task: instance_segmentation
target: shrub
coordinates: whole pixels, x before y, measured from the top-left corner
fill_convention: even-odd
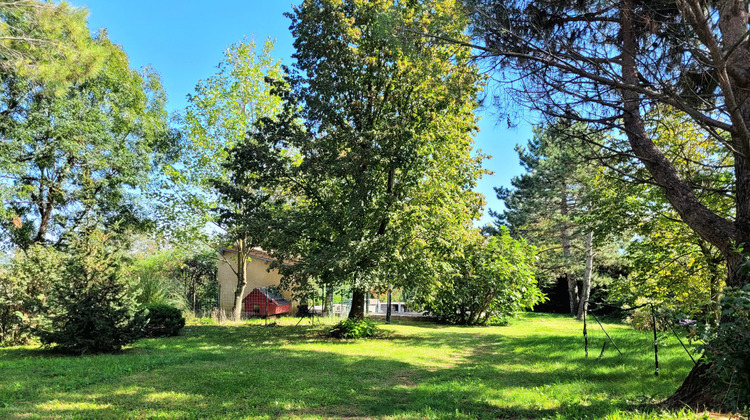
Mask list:
[[[717,395],[721,395],[723,403],[728,409],[736,411],[750,408],[750,283],[742,289],[730,288],[725,289],[725,295],[721,302],[722,314],[722,320],[717,330],[708,330],[703,339],[706,344],[702,347],[707,360],[711,363],[708,372],[715,377],[714,383],[717,388]]]
[[[174,336],[178,335],[180,330],[185,326],[185,319],[179,309],[173,306],[165,304],[153,304],[146,306],[148,322],[145,328],[145,337],[153,337]]]
[[[507,228],[503,228],[498,235],[490,238],[476,237],[449,263],[451,269],[437,286],[425,305],[426,309],[445,322],[456,324],[475,325],[486,325],[491,319],[493,323],[501,322],[518,311],[532,307],[545,298],[537,286],[533,271],[536,249],[522,240],[515,240],[509,236]]]
[[[631,325],[634,329],[642,331],[653,331],[654,317],[652,317],[652,310],[651,305],[645,305],[647,306],[640,307],[631,311],[624,321],[627,324]],[[655,321],[657,330],[661,332],[666,331],[668,327],[667,323],[668,321],[657,312]],[[648,303],[647,299],[640,297],[635,302],[636,307]]]
[[[98,230],[94,230],[71,242],[69,255],[63,260],[62,271],[62,280],[53,286],[50,296],[50,307],[49,324],[38,332],[43,344],[68,353],[82,354],[88,353],[113,352],[142,337],[146,319],[138,315],[133,291],[122,275],[123,258],[120,250],[123,246]]]
[[[359,320],[345,319],[337,324],[330,330],[328,335],[335,338],[340,338],[355,339],[371,337],[375,335],[377,329],[373,321],[366,319]]]
[[[62,254],[49,247],[37,245],[30,247],[25,253],[18,253],[5,270],[0,271],[0,345],[19,345],[27,343],[33,336],[34,328],[38,328],[45,320],[44,316],[49,291],[52,285],[60,281],[59,269],[61,262]]]

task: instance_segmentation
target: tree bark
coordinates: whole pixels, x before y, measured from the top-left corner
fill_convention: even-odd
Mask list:
[[[698,363],[690,372],[679,388],[668,398],[661,404],[667,408],[676,409],[683,409],[687,406],[696,410],[711,409],[715,409],[721,406],[721,401],[717,401],[715,393],[712,386],[713,382],[707,375],[708,365],[703,363],[704,359],[699,359]]]
[[[734,158],[736,197],[736,217],[733,223],[715,214],[697,199],[689,185],[682,179],[672,164],[655,145],[646,132],[640,112],[641,98],[636,91],[624,89],[622,95],[624,108],[623,119],[628,139],[634,153],[647,169],[685,223],[704,239],[718,248],[726,258],[728,273],[726,284],[730,286],[740,286],[748,283],[748,275],[743,273],[744,255],[733,249],[742,243],[748,244],[750,219],[750,172],[746,162],[748,121],[750,121],[750,103],[744,98],[737,104],[734,92],[742,92],[735,80],[733,87],[726,77],[727,70],[720,53],[713,52],[713,33],[700,26],[707,24],[699,4],[691,0],[683,0],[678,3],[703,41],[712,52],[720,82],[720,87],[727,101],[732,100],[738,105],[729,111],[733,125],[732,140],[735,147]],[[712,389],[714,381],[706,375],[707,366],[700,362],[691,371],[681,386],[664,404],[672,406],[688,406],[694,408],[721,408],[721,403],[706,391]],[[638,86],[638,70],[636,62],[637,39],[633,25],[634,0],[625,0],[621,14],[623,49],[621,57],[623,82]],[[743,21],[738,27],[742,36],[729,35],[730,29],[726,24],[719,24],[725,41],[746,36],[748,15],[747,6],[740,7],[742,2],[727,0],[720,7],[720,14],[723,19],[730,8],[733,21]],[[732,58],[735,65],[741,56],[745,58],[736,72],[746,76],[750,59],[745,52]],[[725,48],[734,48],[735,43],[724,42]],[[737,118],[738,113],[742,114],[742,119]]]
[[[322,311],[322,316],[326,317],[330,316],[333,312],[333,287],[329,285],[325,285],[325,294],[323,306]]]
[[[577,320],[582,320],[588,307],[588,301],[590,296],[592,273],[593,275],[593,259],[594,255],[593,248],[593,232],[589,232],[586,236],[585,244],[586,250],[586,258],[584,276],[577,316]]]
[[[242,300],[244,296],[244,293],[247,282],[246,275],[246,271],[247,257],[249,252],[246,241],[243,239],[237,240],[237,269],[236,273],[237,279],[237,284],[234,295],[234,299],[232,313],[233,320],[241,320],[242,304]]]
[[[364,312],[365,306],[364,308],[365,291],[358,288],[354,288],[352,295],[351,308],[347,319],[356,320],[363,320],[365,315]]]

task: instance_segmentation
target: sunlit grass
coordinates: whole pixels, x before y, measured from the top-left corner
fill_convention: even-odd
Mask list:
[[[141,340],[121,354],[75,357],[55,355],[33,347],[0,348],[0,418],[38,418],[61,417],[88,418],[317,418],[342,417],[411,418],[638,418],[691,417],[691,413],[664,413],[652,409],[650,403],[666,397],[675,390],[693,364],[673,336],[660,335],[660,376],[653,376],[653,338],[647,333],[638,332],[621,325],[604,324],[624,353],[621,357],[610,344],[601,359],[597,358],[606,336],[590,325],[590,357],[584,356],[580,323],[562,316],[527,314],[507,327],[460,327],[418,323],[381,325],[382,336],[368,340],[330,340],[321,334],[325,327],[291,319],[281,320],[271,327],[260,321],[222,325],[189,325],[180,337]]]

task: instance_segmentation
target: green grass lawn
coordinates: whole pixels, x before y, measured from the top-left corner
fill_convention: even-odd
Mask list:
[[[505,327],[460,327],[417,323],[380,325],[383,335],[377,339],[336,341],[322,337],[323,326],[295,325],[296,320],[281,320],[277,326],[264,327],[261,322],[227,325],[189,325],[179,337],[141,340],[120,354],[77,357],[61,356],[32,347],[0,348],[0,418],[45,418],[56,417],[91,418],[340,418],[359,417],[410,418],[627,418],[675,416],[649,409],[649,403],[672,394],[693,364],[673,336],[660,333],[660,377],[653,376],[652,336],[620,325],[604,324],[625,355],[620,356],[610,344],[601,359],[597,358],[605,337],[595,324],[590,326],[591,354],[584,356],[580,323],[562,316],[527,314]]]

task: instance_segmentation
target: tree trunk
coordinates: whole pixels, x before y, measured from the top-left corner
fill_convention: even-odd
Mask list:
[[[246,242],[243,238],[237,241],[237,269],[236,273],[237,279],[237,285],[235,291],[232,312],[232,316],[235,321],[241,319],[242,301],[247,282],[246,275],[246,268],[248,251]]]
[[[364,312],[365,306],[364,308],[365,291],[354,287],[352,294],[351,308],[347,319],[356,320],[363,320],[365,315]]]
[[[678,409],[683,409],[687,406],[695,410],[714,409],[721,406],[721,401],[718,401],[712,386],[713,382],[707,375],[708,365],[703,363],[703,359],[701,358],[685,379],[680,387],[668,398],[661,404],[667,408]]]
[[[333,312],[333,303],[332,305],[333,299],[333,287],[329,285],[325,285],[325,294],[323,306],[322,311],[322,316],[326,317],[330,316]]]
[[[584,276],[577,316],[577,320],[582,320],[588,307],[588,302],[590,295],[592,274],[593,272],[593,259],[594,255],[593,248],[593,232],[589,232],[586,236],[586,258]]]

